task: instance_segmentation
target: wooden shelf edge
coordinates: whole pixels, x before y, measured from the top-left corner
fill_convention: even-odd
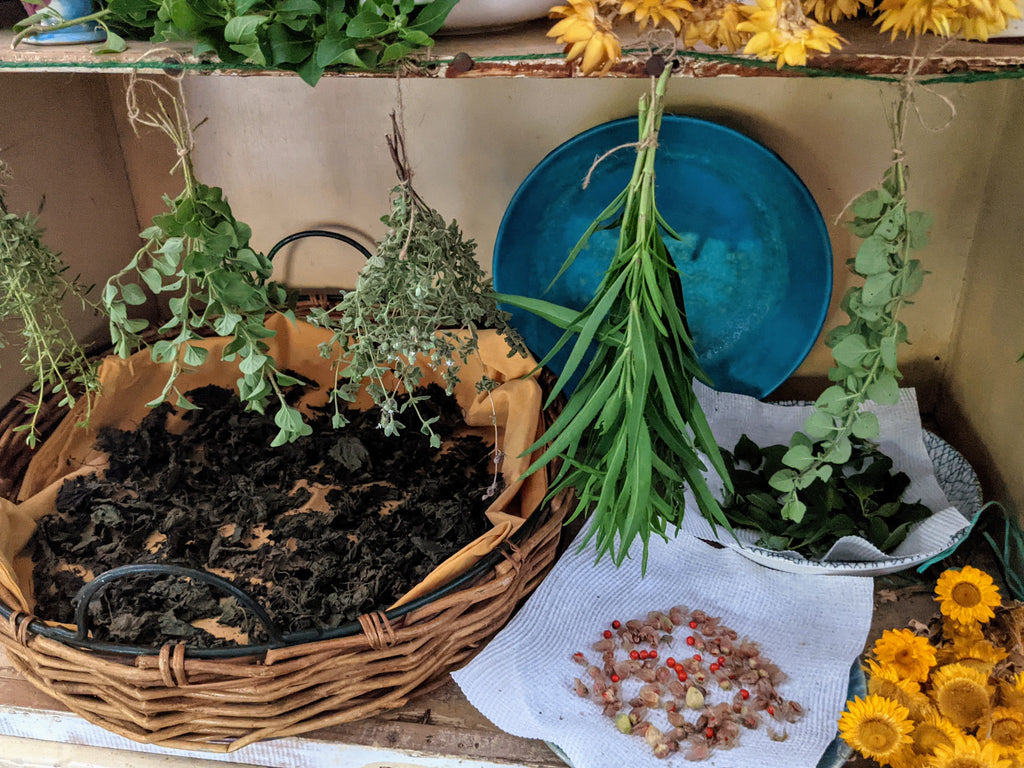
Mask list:
[[[807,77],[820,76],[894,78],[906,72],[918,56],[927,59],[917,74],[967,80],[1024,76],[1024,40],[996,40],[986,43],[943,40],[931,37],[891,40],[873,26],[870,19],[854,19],[836,27],[846,42],[840,51],[810,60],[807,67],[777,69],[775,65],[749,56],[705,51],[679,52],[679,76],[697,78],[731,76]],[[557,44],[545,35],[549,22],[539,21],[500,33],[459,36],[440,36],[436,46],[403,72],[404,76],[449,79],[501,77],[556,78],[582,78],[577,69],[565,62]],[[161,60],[169,60],[168,71],[184,69],[187,73],[238,76],[297,76],[293,73],[252,67],[234,67],[193,56],[190,43],[155,43],[132,41],[125,53],[93,55],[91,45],[35,46],[24,43],[12,51],[13,31],[0,29],[0,71],[125,73],[141,69],[162,70]],[[615,78],[647,77],[644,64],[646,49],[637,41],[625,41],[627,54],[607,76]],[[390,72],[330,71],[324,77],[392,77]]]

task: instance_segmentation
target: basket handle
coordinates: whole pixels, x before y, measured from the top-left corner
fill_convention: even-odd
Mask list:
[[[109,569],[86,584],[79,590],[74,599],[76,606],[75,620],[77,625],[76,640],[83,641],[88,639],[89,623],[88,605],[112,582],[123,577],[137,575],[165,575],[187,578],[216,587],[238,600],[245,609],[253,614],[261,623],[275,646],[285,644],[284,638],[267,613],[251,596],[225,579],[210,573],[181,566],[166,564],[133,564]]]

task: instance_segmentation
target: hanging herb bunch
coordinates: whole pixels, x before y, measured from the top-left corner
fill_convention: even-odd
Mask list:
[[[692,387],[693,379],[707,380],[698,363],[686,323],[680,279],[663,238],[678,238],[658,211],[655,198],[655,160],[666,86],[672,70],[669,64],[652,83],[651,95],[640,100],[637,156],[628,185],[590,225],[568,256],[555,280],[568,269],[596,231],[615,225],[620,230],[616,251],[591,302],[579,312],[534,299],[502,295],[502,300],[533,312],[566,330],[547,359],[576,337],[551,399],[555,398],[578,370],[593,341],[597,349],[563,411],[532,449],[548,447],[526,472],[535,471],[559,455],[565,459],[550,492],[573,486],[579,499],[572,517],[589,513],[594,520],[586,540],[596,539],[598,558],[608,552],[621,565],[636,537],[642,540],[644,567],[651,533],[665,536],[669,525],[678,526],[683,516],[685,488],[691,489],[702,514],[713,523],[730,528],[707,484],[703,456],[731,489],[721,455]]]
[[[476,242],[465,239],[456,221],[448,222],[425,202],[412,186],[412,174],[398,120],[392,113],[392,134],[386,138],[400,183],[392,190],[391,213],[381,218],[389,229],[358,275],[355,290],[348,292],[337,306],[329,310],[314,307],[308,319],[310,323],[334,331],[331,339],[320,346],[323,356],[331,358],[336,380],[330,396],[334,406],[334,426],[345,425],[344,403],[353,401],[367,378],[367,391],[380,410],[380,426],[386,434],[397,435],[403,424],[396,417],[412,408],[434,447],[440,447],[441,439],[431,427],[436,418],[420,415],[419,406],[426,396],[415,391],[424,376],[416,357],[428,360],[442,375],[449,396],[459,381],[460,366],[478,351],[478,328],[496,329],[509,343],[510,355],[527,353],[520,336],[508,326],[508,314],[498,308],[491,281],[485,276],[475,257]],[[476,384],[479,391],[489,391],[496,383],[486,378]],[[412,396],[398,398],[403,391]]]
[[[860,504],[843,505],[836,490],[851,478],[839,476],[855,455],[859,463],[889,460],[868,444],[879,435],[878,417],[865,407],[869,402],[889,406],[899,401],[898,347],[909,339],[906,326],[897,317],[922,285],[925,271],[912,254],[926,246],[931,215],[909,209],[907,197],[908,170],[904,160],[903,143],[907,114],[913,98],[913,81],[909,78],[903,81],[890,118],[895,158],[879,188],[864,193],[853,202],[849,229],[862,241],[849,267],[863,282],[848,289],[840,303],[850,322],[832,329],[826,340],[836,364],[829,371],[830,386],[818,397],[802,431],[795,433],[780,454],[776,447],[761,450],[751,444],[737,446],[736,454],[746,468],[761,473],[761,482],[744,483],[744,492],[726,499],[725,512],[736,525],[749,525],[763,514],[782,519],[761,527],[766,533],[765,545],[779,544],[797,550],[813,542],[818,550],[846,534],[859,533],[887,552],[904,540],[909,524],[922,518],[920,505],[903,503],[900,499],[905,483],[891,486],[900,490],[884,496],[888,480],[879,478],[860,493]],[[870,491],[884,494],[874,504],[865,505],[863,495]],[[834,513],[840,507],[847,509],[850,521]]]
[[[76,338],[62,309],[65,297],[73,297],[86,309],[98,310],[98,306],[86,296],[90,288],[66,276],[68,266],[42,240],[43,232],[32,214],[21,215],[10,211],[4,195],[4,184],[9,174],[6,164],[0,161],[0,320],[18,323],[22,351],[20,362],[32,379],[33,400],[26,405],[29,421],[14,428],[15,432],[24,432],[27,444],[34,448],[39,438],[39,415],[47,397],[59,394],[58,406],[70,409],[83,397],[86,405],[80,426],[87,426],[93,400],[100,388],[96,361],[91,360]],[[5,332],[0,331],[0,348],[12,343]]]
[[[278,369],[265,340],[275,334],[265,326],[266,313],[279,312],[295,320],[286,288],[270,280],[272,268],[268,258],[249,247],[250,227],[236,220],[221,188],[208,186],[197,179],[192,162],[193,137],[179,80],[174,94],[156,81],[134,77],[129,87],[129,113],[134,124],[154,127],[165,133],[175,145],[185,186],[177,198],[164,197],[168,210],[154,217],[152,225],[141,233],[144,244],[126,266],[108,280],[101,299],[110,318],[110,334],[116,353],[125,358],[146,343],[142,335],[151,325],[145,318],[129,317],[129,307],[147,303],[145,285],[153,295],[167,294],[171,317],[156,329],[166,336],[151,345],[152,360],[171,366],[161,394],[147,405],[153,407],[168,399],[180,408],[194,408],[177,386],[178,376],[207,362],[208,350],[194,343],[206,334],[232,338],[220,355],[223,361],[238,361],[238,395],[248,408],[263,413],[274,399],[280,404],[274,419],[280,431],[272,443],[277,446],[311,432],[298,410],[285,401],[284,388],[301,382]],[[158,103],[154,111],[140,114],[136,102],[137,88],[150,87]]]
[[[413,0],[348,0],[336,3],[323,0],[240,0],[228,3],[211,3],[200,0],[107,0],[95,14],[63,21],[54,9],[46,8],[15,25],[14,46],[27,37],[87,22],[97,22],[107,30],[107,40],[96,53],[116,53],[126,50],[125,40],[117,32],[133,37],[147,37],[153,42],[193,40],[195,56],[214,54],[224,63],[295,71],[308,83],[314,86],[328,67],[372,69],[393,64],[415,51],[433,45],[432,37],[439,29],[458,0],[432,0],[424,5]]]

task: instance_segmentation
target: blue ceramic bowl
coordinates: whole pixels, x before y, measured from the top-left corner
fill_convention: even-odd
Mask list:
[[[699,359],[716,389],[764,397],[789,377],[808,354],[824,322],[832,290],[832,254],[827,229],[814,199],[796,174],[773,152],[734,130],[697,118],[666,115],[663,120],[656,163],[657,197],[660,212],[683,239],[666,241],[681,275],[687,318]],[[494,284],[499,292],[543,299],[581,310],[594,294],[615,251],[618,229],[597,232],[573,265],[548,292],[544,292],[582,233],[629,181],[636,152],[624,148],[598,164],[585,191],[580,185],[595,159],[617,145],[636,141],[636,119],[628,118],[599,125],[563,143],[537,165],[515,193],[497,233],[493,262]],[[561,330],[523,310],[506,307],[534,355],[543,357],[559,339]],[[559,373],[569,352],[566,347],[549,367]]]

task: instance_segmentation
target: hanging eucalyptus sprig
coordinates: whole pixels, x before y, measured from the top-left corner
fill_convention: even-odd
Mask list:
[[[367,391],[381,411],[380,425],[386,434],[396,435],[403,424],[395,417],[411,408],[416,413],[434,448],[442,442],[431,426],[437,419],[420,415],[419,406],[428,396],[414,392],[424,376],[416,358],[423,355],[442,376],[450,395],[459,380],[460,366],[478,352],[478,327],[494,328],[508,340],[511,354],[527,352],[518,334],[508,326],[508,314],[498,309],[492,285],[475,258],[476,243],[465,239],[455,220],[449,223],[423,200],[412,186],[412,173],[396,116],[392,114],[393,133],[387,139],[400,183],[392,190],[392,211],[381,219],[389,229],[359,274],[354,291],[348,292],[333,310],[313,309],[308,322],[334,331],[331,339],[320,346],[323,356],[331,359],[336,378],[330,397],[334,405],[333,423],[337,427],[346,424],[343,403],[353,401],[367,378]],[[476,384],[481,391],[491,389],[495,382],[485,379]],[[403,390],[411,395],[406,399],[396,397]]]
[[[144,244],[127,265],[107,282],[101,298],[110,317],[110,334],[116,353],[125,358],[145,343],[141,335],[151,324],[144,318],[128,318],[128,307],[145,304],[148,297],[136,277],[155,295],[167,294],[171,317],[156,329],[165,336],[151,345],[152,360],[169,365],[168,377],[161,394],[147,405],[154,406],[168,399],[183,408],[193,408],[176,385],[180,374],[205,364],[209,351],[196,343],[205,332],[231,339],[223,349],[221,360],[236,361],[241,375],[237,382],[239,396],[249,409],[263,413],[274,398],[280,404],[274,420],[280,430],[271,445],[279,445],[311,432],[298,410],[287,403],[282,388],[302,382],[278,370],[265,340],[275,334],[264,323],[268,312],[280,312],[294,321],[287,290],[270,279],[272,268],[269,259],[249,247],[250,227],[235,219],[221,189],[199,183],[192,164],[193,135],[179,78],[175,94],[154,80],[133,77],[128,89],[129,115],[135,123],[158,128],[170,138],[176,149],[185,186],[177,198],[164,197],[168,210],[154,217],[152,225],[141,233]],[[157,106],[143,115],[136,106],[136,89],[144,84],[153,89]]]
[[[685,319],[680,279],[663,237],[678,237],[661,216],[656,206],[654,166],[667,83],[671,73],[670,64],[652,84],[651,95],[640,100],[637,156],[628,185],[588,228],[563,264],[559,277],[572,263],[595,231],[620,222],[617,249],[593,299],[579,312],[530,298],[502,296],[502,300],[533,312],[566,330],[548,359],[576,336],[568,359],[551,396],[556,397],[577,370],[594,341],[597,350],[562,413],[531,450],[545,449],[526,472],[536,471],[559,455],[565,459],[550,492],[573,486],[579,502],[571,518],[588,513],[594,518],[586,541],[595,538],[598,558],[608,552],[621,565],[636,537],[642,539],[644,569],[651,532],[665,537],[668,526],[679,526],[684,510],[684,490],[690,488],[703,515],[714,524],[730,528],[705,480],[703,454],[731,490],[721,455],[692,387],[693,379],[707,380],[697,361]]]
[[[22,351],[20,362],[32,379],[33,400],[26,405],[29,421],[14,428],[16,432],[25,432],[26,443],[33,448],[37,443],[39,414],[49,394],[60,395],[58,406],[70,409],[83,397],[86,404],[80,426],[87,426],[94,397],[100,390],[96,361],[90,359],[76,338],[63,311],[63,302],[68,295],[78,300],[84,308],[98,310],[98,306],[86,296],[90,288],[66,276],[68,266],[42,240],[42,232],[35,217],[30,214],[21,215],[10,211],[5,198],[3,185],[8,175],[7,165],[0,161],[0,321],[18,324]],[[10,343],[5,332],[0,329],[0,349]]]
[[[908,339],[907,329],[897,316],[921,287],[925,273],[919,260],[911,257],[911,253],[926,246],[931,219],[928,213],[909,210],[907,199],[907,169],[902,148],[908,113],[913,99],[913,79],[909,76],[902,84],[890,117],[894,157],[879,188],[864,193],[852,203],[853,220],[848,223],[852,232],[863,240],[855,257],[848,262],[853,272],[863,279],[863,284],[849,288],[840,303],[851,321],[830,331],[826,343],[831,349],[836,365],[828,372],[832,384],[820,395],[804,425],[805,433],[795,432],[782,461],[787,467],[776,472],[769,483],[783,495],[781,517],[799,523],[807,509],[799,494],[817,479],[830,480],[834,467],[845,464],[851,456],[851,438],[876,439],[880,428],[875,413],[861,408],[868,400],[883,405],[899,402],[897,348]]]

